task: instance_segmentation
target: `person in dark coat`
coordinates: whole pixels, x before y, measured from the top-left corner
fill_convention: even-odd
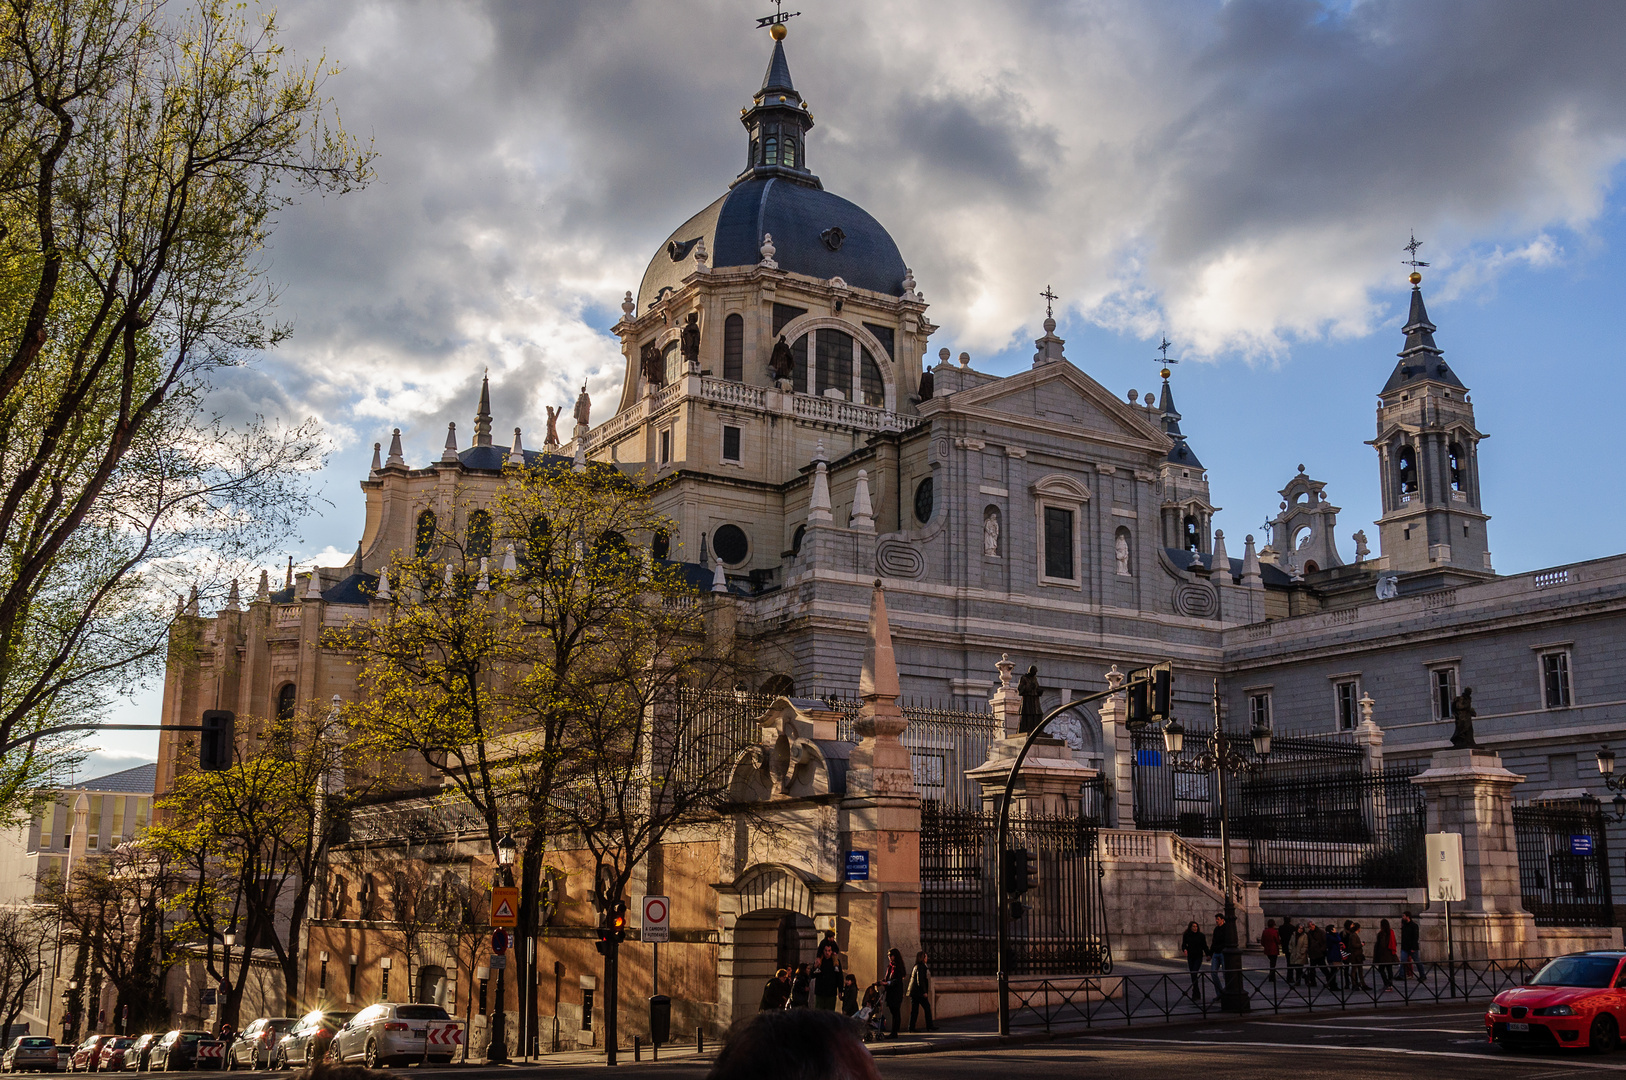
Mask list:
[[[925,1012],[926,1030],[931,1031],[939,1030],[934,1023],[930,1001],[931,977],[928,964],[928,954],[924,951],[920,951],[909,977],[907,988],[910,1005],[910,1033],[916,1032],[916,1023],[921,1009]]]
[[[1202,968],[1209,951],[1207,939],[1196,920],[1191,920],[1182,938],[1181,951],[1186,957],[1191,980],[1191,997],[1194,1002],[1200,1002],[1202,998],[1201,988]]]
[[[1325,957],[1327,968],[1327,986],[1335,990],[1339,988],[1339,974],[1344,965],[1345,955],[1342,934],[1335,920],[1328,920],[1325,927]]]
[[[842,1013],[849,1017],[855,1016],[859,1009],[859,989],[854,975],[848,973],[844,978],[840,994],[840,1008]]]
[[[797,966],[791,985],[790,1006],[794,1008],[806,1008],[809,1004],[812,980],[809,965],[804,963]]]
[[[1374,944],[1374,960],[1384,984],[1385,993],[1393,990],[1393,966],[1398,957],[1396,937],[1388,919],[1382,919]]]
[[[1281,951],[1281,937],[1274,920],[1267,920],[1266,927],[1261,936],[1261,946],[1267,958],[1269,966],[1269,982],[1276,982],[1276,971],[1278,959]]]
[[[1326,957],[1327,947],[1326,932],[1311,920],[1306,922],[1308,943],[1306,957],[1310,969],[1307,975],[1307,985],[1313,987],[1326,971]]]
[[[1215,915],[1215,924],[1210,945],[1210,973],[1216,996],[1222,994],[1224,987],[1222,982],[1225,962],[1225,950],[1238,945],[1236,926],[1226,921],[1223,912]]]
[[[1346,969],[1346,988],[1350,988],[1350,979],[1352,975],[1354,982],[1353,988],[1365,991],[1369,990],[1365,968],[1367,959],[1359,922],[1347,922],[1344,937],[1345,946],[1348,957],[1348,965]]]
[[[843,976],[839,951],[833,939],[826,939],[820,946],[813,973],[813,995],[815,1007],[832,1011],[837,1007]]]
[[[791,985],[788,970],[781,968],[766,982],[759,1006],[759,1011],[777,1010],[785,1008],[790,997]]]
[[[899,949],[893,947],[888,954],[888,965],[883,979],[887,1007],[892,1017],[892,1026],[888,1037],[897,1038],[901,1027],[901,1011],[905,990],[906,977],[903,957]]]
[[[1399,944],[1403,978],[1411,979],[1415,965],[1417,981],[1424,981],[1424,976],[1420,960],[1420,927],[1409,911],[1402,913]]]

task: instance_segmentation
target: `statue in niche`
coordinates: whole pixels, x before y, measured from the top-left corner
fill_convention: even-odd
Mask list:
[[[586,430],[590,425],[590,419],[591,401],[584,384],[581,389],[573,410],[573,416],[579,429]]]
[[[647,385],[652,389],[665,386],[665,364],[659,345],[653,341],[642,347],[640,354],[640,364],[642,373]]]
[[[780,335],[772,349],[769,361],[769,370],[776,382],[787,382],[793,380],[795,360],[794,356],[783,335]]]
[[[557,419],[563,411],[563,407],[545,406],[547,414],[547,424],[545,446],[558,446],[561,442],[556,429]]]
[[[1451,706],[1451,714],[1455,725],[1451,740],[1452,748],[1477,748],[1473,730],[1473,722],[1477,714],[1472,704],[1472,688],[1465,687],[1453,700]]]
[[[984,554],[989,557],[998,557],[1000,553],[999,549],[1000,539],[1000,521],[998,509],[990,507],[985,511],[983,532]]]
[[[680,345],[680,353],[689,372],[698,372],[700,353],[700,329],[698,323],[698,313],[691,311],[681,330]]]
[[[1124,534],[1120,533],[1115,537],[1114,546],[1114,551],[1117,567],[1117,574],[1124,576],[1130,576],[1130,553],[1128,539]]]
[[[1043,716],[1041,701],[1043,689],[1040,684],[1036,665],[1030,665],[1029,669],[1018,681],[1017,688],[1021,703],[1019,731],[1024,734],[1029,733],[1037,727]]]

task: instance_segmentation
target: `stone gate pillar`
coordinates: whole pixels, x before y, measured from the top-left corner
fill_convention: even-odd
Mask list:
[[[1012,815],[1077,815],[1081,810],[1082,782],[1098,772],[1078,763],[1064,740],[1043,735],[1034,742],[1012,792]],[[986,762],[965,772],[966,776],[980,785],[984,809],[997,809],[1009,772],[1027,736],[1020,731],[1020,696],[1010,680],[1016,666],[1004,654],[996,666],[1001,681],[991,697],[992,712],[1003,723],[1004,736],[991,742]]]
[[[1115,829],[1135,829],[1133,779],[1134,751],[1131,733],[1127,723],[1128,713],[1127,693],[1118,692],[1102,703],[1099,713],[1102,730],[1103,759],[1102,772],[1106,775],[1109,787],[1107,801],[1106,824]],[[1120,690],[1127,678],[1114,665],[1105,676],[1109,689]]]
[[[1465,876],[1465,900],[1451,904],[1452,931],[1457,959],[1503,958],[1536,955],[1537,934],[1533,916],[1522,907],[1515,831],[1512,816],[1513,788],[1525,779],[1504,768],[1497,753],[1477,748],[1460,748],[1435,752],[1428,769],[1411,780],[1427,794],[1427,832],[1461,833]],[[1427,960],[1445,958],[1444,903],[1433,899],[1420,921],[1428,945]]]

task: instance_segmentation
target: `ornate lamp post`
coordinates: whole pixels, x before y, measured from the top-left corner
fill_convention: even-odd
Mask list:
[[[1163,728],[1165,747],[1176,770],[1215,775],[1218,789],[1223,876],[1225,884],[1224,919],[1232,938],[1224,953],[1225,987],[1221,995],[1221,1007],[1228,1011],[1247,1012],[1252,1005],[1241,974],[1241,951],[1236,932],[1237,917],[1231,884],[1232,874],[1229,815],[1225,781],[1228,775],[1238,775],[1250,770],[1267,759],[1271,750],[1272,732],[1262,721],[1251,730],[1254,759],[1232,750],[1225,738],[1221,723],[1219,684],[1216,678],[1213,693],[1213,731],[1209,745],[1188,758],[1184,751],[1184,727],[1172,718]]]
[[[223,934],[224,953],[223,968],[223,981],[217,1000],[217,1014],[222,1026],[227,1019],[231,979],[230,971],[231,961],[231,951],[236,941],[236,934],[232,931],[228,931]]]
[[[1598,769],[1608,789],[1616,793],[1612,801],[1614,810],[1613,818],[1618,822],[1626,820],[1626,779],[1617,779],[1614,774],[1616,759],[1616,753],[1606,745],[1597,751],[1596,758]]]
[[[498,969],[497,976],[495,1021],[492,1030],[492,1037],[487,1050],[487,1064],[507,1063],[508,1059],[505,1025],[505,981],[506,963]],[[496,855],[503,886],[512,887],[514,882],[511,868],[516,858],[517,846],[510,832],[505,834],[496,845]]]

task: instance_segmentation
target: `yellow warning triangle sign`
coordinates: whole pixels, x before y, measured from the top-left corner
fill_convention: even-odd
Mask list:
[[[519,890],[514,887],[497,887],[492,889],[490,925],[498,927],[515,927],[517,923],[517,911],[519,900]]]
[[[516,917],[508,901],[505,898],[498,903],[493,915],[497,919],[511,919]]]

